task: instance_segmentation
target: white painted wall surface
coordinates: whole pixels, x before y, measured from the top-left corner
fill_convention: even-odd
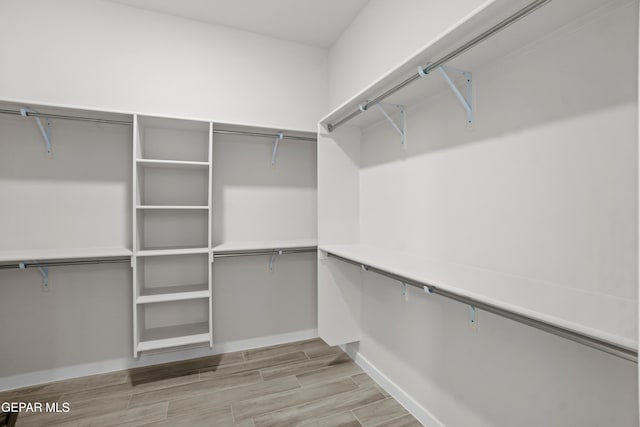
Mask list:
[[[632,0],[622,7],[609,7],[531,45],[525,46],[496,62],[474,68],[474,124],[467,127],[463,110],[447,89],[408,110],[408,151],[401,152],[396,132],[384,121],[363,130],[360,155],[360,243],[415,252],[602,294],[634,300],[638,299],[638,123],[637,78],[638,2]],[[481,311],[477,331],[470,327],[467,306],[409,288],[409,301],[404,301],[399,283],[371,273],[362,273],[363,285],[361,309],[361,341],[351,347],[427,409],[443,426],[638,426],[637,365]],[[372,47],[363,41],[352,49],[354,57]],[[359,25],[373,28],[374,20]]]
[[[332,110],[405,60],[441,33],[475,9],[488,2],[488,0],[370,0],[331,48],[329,55],[330,62],[329,71],[330,110]]]
[[[42,0],[27,3],[17,0],[5,0],[0,3],[0,99],[8,99],[163,115],[203,118],[219,121],[314,131],[317,120],[325,113],[328,104],[327,61],[328,54],[326,50],[237,30],[145,11],[99,0],[63,0],[54,2]]]

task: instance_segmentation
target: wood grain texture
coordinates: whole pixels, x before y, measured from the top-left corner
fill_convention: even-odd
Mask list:
[[[73,379],[0,393],[0,401],[57,402],[69,402],[72,411],[65,413],[44,413],[20,414],[17,427],[66,426],[169,426],[256,427],[305,425],[309,427],[414,426],[420,425],[412,416],[376,384],[338,348],[328,346],[320,339],[299,342],[136,369]]]

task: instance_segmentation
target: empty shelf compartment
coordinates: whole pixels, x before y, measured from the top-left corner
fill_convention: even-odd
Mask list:
[[[143,330],[137,348],[138,351],[145,351],[195,344],[209,342],[210,337],[209,330],[209,322],[198,323],[173,326],[161,327]]]

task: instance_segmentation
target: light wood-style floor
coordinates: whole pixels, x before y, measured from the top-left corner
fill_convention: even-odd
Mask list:
[[[222,426],[254,427],[287,426],[418,426],[422,425],[376,384],[338,348],[329,347],[322,340],[317,339],[288,344],[179,362],[80,378],[0,393],[0,401],[57,402],[69,402],[71,411],[65,414],[44,413],[40,414],[21,414],[16,425],[20,427],[35,426]]]

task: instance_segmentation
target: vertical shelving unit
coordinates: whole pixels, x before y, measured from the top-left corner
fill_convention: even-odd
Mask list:
[[[136,115],[134,122],[133,206],[133,275],[134,357],[144,351],[208,342],[212,346],[211,293],[211,170],[212,148],[211,123],[207,122],[161,118]]]

